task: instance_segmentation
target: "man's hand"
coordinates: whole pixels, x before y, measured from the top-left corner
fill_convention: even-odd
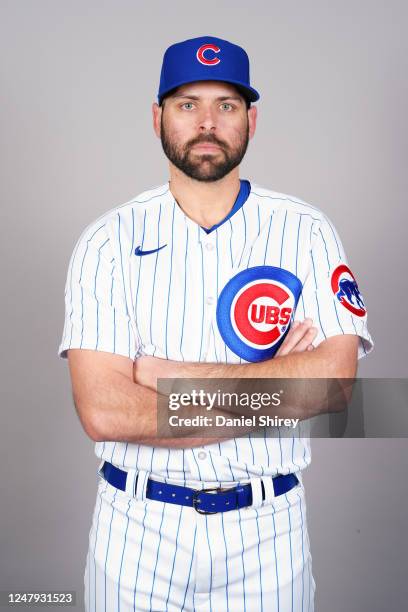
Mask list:
[[[151,389],[157,392],[157,378],[177,378],[177,366],[181,363],[179,362],[173,361],[150,356],[142,356],[134,360],[133,371],[133,379],[135,383]]]
[[[179,378],[179,370],[183,362],[179,362],[148,356],[143,356],[138,358],[134,361],[133,374],[134,382],[151,389],[157,392],[157,378]],[[299,353],[313,350],[313,341],[317,334],[317,328],[312,327],[313,320],[307,317],[303,322],[295,321],[292,325],[281,346],[275,356],[284,356],[293,353]]]
[[[298,321],[294,321],[289,330],[282,344],[276,354],[277,357],[286,355],[290,353],[296,353],[313,350],[314,347],[312,343],[317,334],[317,328],[312,326],[313,320],[307,317],[303,322]]]

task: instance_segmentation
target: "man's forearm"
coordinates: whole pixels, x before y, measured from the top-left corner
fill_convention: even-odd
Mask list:
[[[185,378],[234,378],[238,379],[247,378],[295,378],[299,379],[322,378],[334,378],[339,376],[339,371],[334,365],[334,361],[329,359],[325,351],[317,347],[314,351],[306,353],[295,353],[260,362],[240,364],[196,363],[181,362],[177,364],[177,368],[174,372],[174,377]]]
[[[230,436],[216,437],[203,437],[204,428],[188,428],[186,437],[158,437],[157,432],[157,392],[135,383],[119,372],[114,372],[102,381],[94,381],[98,389],[98,401],[93,401],[94,425],[91,436],[95,441],[120,441],[169,448],[189,448],[223,441],[234,437],[233,431]],[[244,435],[243,432],[236,435]]]

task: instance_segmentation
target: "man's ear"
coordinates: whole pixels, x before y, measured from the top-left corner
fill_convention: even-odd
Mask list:
[[[256,130],[257,116],[257,107],[255,106],[251,106],[248,110],[249,132],[249,138],[251,139],[254,135]]]
[[[154,130],[158,138],[160,138],[161,132],[161,123],[162,107],[160,107],[155,101],[152,105],[153,127]]]

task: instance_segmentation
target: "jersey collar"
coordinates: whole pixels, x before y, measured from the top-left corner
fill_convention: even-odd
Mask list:
[[[249,196],[251,189],[251,185],[249,181],[245,179],[240,179],[240,189],[236,199],[233,206],[227,216],[221,221],[215,225],[210,228],[201,228],[208,234],[212,232],[217,229],[232,217],[245,203]]]

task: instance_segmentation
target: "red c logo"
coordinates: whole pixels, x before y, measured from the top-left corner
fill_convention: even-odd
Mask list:
[[[204,54],[207,50],[211,50],[215,53],[220,53],[220,48],[215,45],[211,44],[205,44],[200,47],[197,51],[196,57],[199,62],[204,65],[214,65],[218,64],[221,60],[215,56],[213,59],[207,59]]]
[[[290,301],[290,307],[280,308],[291,296],[286,290],[276,284],[262,282],[251,285],[241,293],[237,300],[233,309],[233,316],[237,328],[241,335],[248,341],[260,346],[264,346],[269,345],[277,341],[282,335],[281,326],[288,324],[292,311],[292,301]],[[255,304],[256,298],[270,298],[279,306],[263,306],[257,307]],[[275,325],[267,331],[259,331],[253,323],[262,323]]]

